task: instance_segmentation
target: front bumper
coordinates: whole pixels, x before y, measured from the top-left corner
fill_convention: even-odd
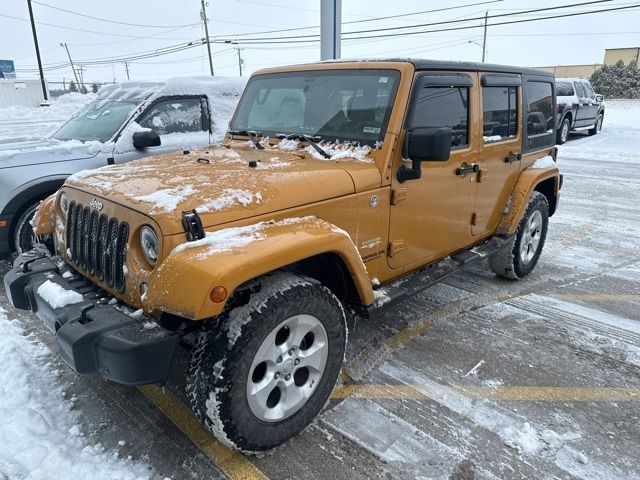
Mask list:
[[[106,379],[128,385],[164,383],[168,376],[179,338],[178,334],[157,326],[149,330],[140,321],[106,303],[110,296],[85,279],[65,274],[70,280],[63,278],[64,272],[73,270],[57,257],[51,257],[47,250],[40,247],[17,257],[12,268],[4,277],[5,291],[15,308],[33,311],[50,330],[56,334],[63,360],[78,373],[99,373]],[[83,294],[84,301],[53,309],[37,292],[38,288],[48,280],[59,285],[66,290],[71,290]]]

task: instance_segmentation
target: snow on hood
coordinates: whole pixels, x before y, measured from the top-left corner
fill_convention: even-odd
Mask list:
[[[270,150],[238,149],[216,146],[192,151],[188,154],[174,153],[138,160],[124,164],[103,167],[96,170],[79,172],[68,178],[66,185],[101,197],[108,201],[122,204],[159,220],[166,236],[184,231],[181,219],[181,212],[195,209],[199,212],[204,228],[354,193],[356,189],[348,164],[355,164],[359,170],[369,169],[379,177],[379,172],[374,163],[342,161],[320,161],[301,154]],[[256,167],[250,167],[248,162],[256,162]]]
[[[62,141],[51,139],[44,140],[29,140],[0,143],[0,169],[12,167],[16,167],[67,160],[74,160],[86,158],[90,158],[102,151],[112,151],[112,145],[95,141],[89,142],[83,142],[75,140]]]

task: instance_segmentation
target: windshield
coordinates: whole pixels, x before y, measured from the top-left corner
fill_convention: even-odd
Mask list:
[[[100,99],[93,102],[87,107],[60,128],[57,132],[53,134],[52,138],[58,140],[70,140],[106,142],[114,135],[133,111],[140,103],[139,101],[105,101]]]
[[[318,136],[327,141],[353,141],[371,145],[383,140],[398,85],[400,73],[394,70],[332,70],[298,72],[258,75],[249,81],[231,124],[231,130],[260,132],[267,137],[280,133]]]

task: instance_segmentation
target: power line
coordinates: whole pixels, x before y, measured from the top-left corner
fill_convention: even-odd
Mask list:
[[[385,20],[410,16],[426,14],[457,9],[468,8],[474,6],[500,2],[505,0],[489,0],[480,2],[435,9],[407,13],[383,17],[376,17],[359,20],[355,20],[346,22],[342,22],[342,25]],[[225,35],[228,36],[239,37],[243,36],[264,34],[286,32],[312,29],[321,27],[318,24],[313,26],[303,27],[297,27],[271,30],[259,32],[250,32],[231,35]],[[216,38],[220,38],[224,36],[216,36]],[[606,2],[610,0],[602,0]]]
[[[435,22],[415,24],[410,25],[381,28],[343,32],[343,35],[348,35],[386,31],[391,31],[404,30],[413,28],[433,26],[460,23],[475,21],[483,21],[486,17],[484,15],[477,17],[466,18],[460,19],[446,20]],[[488,18],[495,18],[513,16],[524,14],[574,7],[608,2],[612,0],[592,0],[592,1],[573,4],[525,10],[515,12],[493,15]],[[319,34],[309,34],[307,35],[272,37],[254,38],[246,39],[241,41],[266,40],[293,39],[302,39],[306,38],[319,37]],[[363,37],[351,37],[354,38],[365,38]]]
[[[629,6],[587,11],[561,14],[557,15],[516,20],[494,23],[490,23],[488,27],[523,23],[553,19],[616,11],[640,7],[640,4],[629,5]],[[446,28],[382,34],[380,35],[372,35],[353,37],[347,39],[359,39],[382,38],[415,35],[419,34],[463,30],[475,28],[484,28],[482,24]],[[307,43],[318,42],[318,39],[306,39],[307,36],[294,36],[290,37],[281,37],[284,39],[273,41],[275,37],[269,37],[253,39],[238,39],[238,42],[244,44],[255,44],[262,45],[296,43]],[[215,41],[218,43],[226,43],[223,41]],[[353,32],[344,32],[343,35],[347,34]],[[490,15],[489,19],[494,18]],[[304,38],[299,40],[297,38]]]
[[[152,28],[163,28],[184,27],[188,25],[161,25],[139,24],[130,23],[106,19],[68,10],[58,7],[34,0],[32,0],[32,4],[33,3],[49,8],[60,11],[70,14],[95,20],[110,23],[130,26]]]
[[[65,26],[53,24],[37,21],[36,24],[46,26],[58,28],[67,30],[76,31],[87,33],[120,37],[137,39],[152,38],[151,36],[141,36],[133,35],[117,34],[109,32],[103,32],[92,30],[80,29],[72,27]],[[2,17],[22,21],[29,22],[29,20],[19,17],[17,17],[5,14],[0,14],[0,17]],[[199,24],[195,23],[194,24],[182,26],[176,28],[184,28],[184,27],[197,25]]]

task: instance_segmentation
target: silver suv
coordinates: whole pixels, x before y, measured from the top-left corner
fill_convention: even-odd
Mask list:
[[[128,82],[103,88],[98,98],[69,120],[48,138],[39,140],[15,138],[0,141],[0,256],[5,256],[12,251],[20,253],[31,249],[35,240],[30,221],[40,201],[58,189],[68,176],[82,170],[94,169],[106,165],[126,162],[138,158],[217,143],[223,137],[244,85],[244,80],[239,78],[203,77],[199,78],[176,78],[163,82]]]

